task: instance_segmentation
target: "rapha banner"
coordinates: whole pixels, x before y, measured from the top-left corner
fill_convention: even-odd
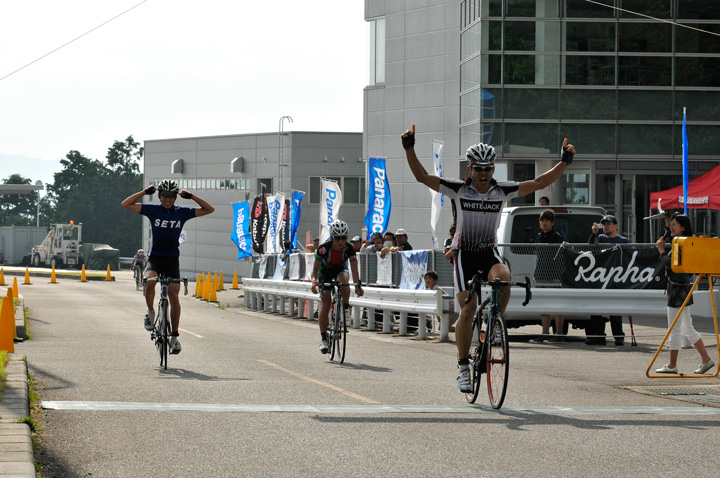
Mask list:
[[[389,185],[386,172],[386,160],[383,158],[369,158],[368,173],[369,184],[368,187],[368,208],[365,219],[365,225],[368,230],[368,237],[374,232],[379,232],[384,233],[387,229],[389,223],[392,203]]]
[[[427,270],[428,254],[428,250],[420,250],[416,251],[405,251],[401,252],[402,262],[402,274],[401,281],[399,285],[400,289],[424,290],[425,286],[423,277]]]
[[[267,202],[265,193],[264,192],[260,195],[256,196],[253,201],[251,209],[252,213],[251,218],[250,232],[252,240],[252,247],[253,251],[259,254],[263,254],[265,250],[265,241],[268,229],[269,223]]]
[[[250,205],[249,201],[232,203],[234,219],[234,228],[231,234],[231,240],[238,246],[238,260],[252,255],[252,250],[251,245],[252,241],[250,233]]]
[[[432,232],[432,247],[434,250],[441,249],[436,232],[442,210],[444,195],[436,191],[429,189],[431,197],[431,213],[430,224]],[[444,142],[437,140],[433,140],[432,144],[433,150],[433,174],[439,177],[443,177],[442,170],[442,153]]]
[[[320,241],[321,243],[330,239],[330,225],[338,218],[339,210],[343,202],[343,197],[338,182],[323,179],[321,182],[322,194],[320,213],[320,222],[321,226]]]
[[[562,286],[570,288],[614,289],[663,289],[667,286],[663,267],[660,263],[658,249],[627,247],[614,247],[597,252],[579,252],[569,246],[563,246],[561,252],[563,267]]]
[[[305,193],[300,191],[293,191],[291,196],[290,215],[290,236],[289,240],[291,244],[291,248],[297,248],[297,232],[301,215],[301,204]]]

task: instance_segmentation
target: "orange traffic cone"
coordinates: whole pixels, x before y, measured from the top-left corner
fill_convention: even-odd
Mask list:
[[[210,290],[212,286],[212,279],[210,275],[210,273],[208,273],[208,275],[205,281],[204,285],[204,289],[202,299],[204,301],[208,301],[210,297]]]
[[[12,299],[14,299],[13,287],[8,287],[8,290],[6,295]]]
[[[236,269],[234,272],[232,288],[233,290],[237,290],[239,289],[237,272]]]
[[[110,265],[108,263],[107,268],[106,281],[112,281]]]
[[[218,302],[216,292],[216,287],[214,283],[212,283],[211,286],[210,292],[210,296],[208,301],[213,303],[217,303]]]
[[[197,297],[198,295],[199,286],[200,282],[200,274],[197,274],[196,278],[195,289],[193,295],[193,297]]]
[[[221,291],[225,290],[224,282],[223,277],[223,271],[221,270],[219,274],[219,290]]]
[[[14,305],[12,299],[6,295],[2,301],[2,308],[0,311],[0,350],[5,350],[10,353],[14,353],[15,320],[14,315]]]
[[[6,286],[7,284],[5,283],[4,270],[3,268],[0,268],[0,286]]]
[[[14,277],[13,281],[13,285],[12,290],[13,288],[13,297],[15,298],[19,298],[19,292],[17,282],[17,277]]]
[[[30,277],[29,272],[29,267],[26,266],[25,276],[24,285],[31,285]]]
[[[82,266],[81,278],[81,282],[87,282],[87,280],[85,268],[84,263]]]
[[[56,279],[56,275],[55,266],[52,266],[51,275],[51,279],[50,283],[52,284],[56,284],[57,283]]]

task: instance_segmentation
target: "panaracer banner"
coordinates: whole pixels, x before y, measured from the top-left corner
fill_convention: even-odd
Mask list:
[[[568,288],[617,289],[663,289],[667,286],[664,268],[660,263],[657,249],[612,246],[597,252],[579,252],[568,246],[562,246],[561,251],[563,266],[562,286]]]
[[[368,208],[365,219],[365,225],[368,230],[368,236],[375,232],[379,232],[384,233],[387,229],[389,223],[392,203],[391,198],[389,184],[386,171],[386,160],[383,158],[374,158],[370,157],[368,167]]]
[[[231,236],[231,240],[238,246],[238,260],[252,255],[252,241],[250,233],[250,205],[249,201],[232,203],[234,222],[234,227]]]
[[[320,241],[321,243],[330,239],[330,226],[338,217],[339,211],[343,202],[343,198],[340,186],[337,182],[323,179],[321,180],[322,196],[320,207],[320,222],[321,226]]]
[[[293,191],[291,196],[290,213],[290,233],[289,240],[291,244],[291,248],[298,248],[297,239],[297,232],[299,225],[301,214],[301,204],[305,193],[300,191]]]
[[[428,255],[428,250],[414,250],[412,251],[405,251],[401,252],[402,262],[402,274],[399,286],[400,289],[425,290],[424,275],[427,271]]]
[[[251,206],[251,215],[250,232],[252,240],[252,247],[253,251],[259,254],[264,254],[264,246],[269,224],[268,209],[264,191],[262,194],[255,197]]]
[[[268,235],[266,241],[266,253],[278,253],[282,252],[282,243],[280,249],[278,250],[277,245],[279,233],[278,227],[282,219],[282,211],[284,204],[284,200],[285,196],[283,192],[279,192],[274,195],[267,196],[267,200],[269,217],[269,224]]]

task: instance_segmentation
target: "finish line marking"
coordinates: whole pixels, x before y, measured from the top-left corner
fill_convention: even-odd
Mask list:
[[[508,407],[497,410],[487,407],[468,405],[444,406],[438,405],[269,405],[164,403],[89,401],[41,401],[41,408],[49,410],[97,411],[156,411],[169,412],[176,411],[242,413],[269,413],[274,412],[328,414],[490,414],[523,416],[527,415],[720,415],[720,408],[706,407],[552,407]]]

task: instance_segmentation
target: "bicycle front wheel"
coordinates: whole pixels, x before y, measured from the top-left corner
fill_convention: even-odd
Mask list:
[[[509,376],[509,347],[508,336],[504,318],[500,313],[493,314],[489,321],[489,328],[486,339],[486,365],[488,396],[491,404],[494,409],[498,409],[502,406],[506,393]]]
[[[333,301],[331,308],[329,316],[327,332],[328,339],[330,348],[329,352],[331,362],[334,359],[336,351],[336,345],[337,323],[337,311],[336,313],[337,303]]]
[[[167,305],[161,303],[158,309],[159,318],[158,323],[157,341],[160,357],[160,366],[167,370],[167,365],[169,346],[170,334],[170,325],[167,313]]]
[[[346,347],[346,336],[347,332],[345,310],[342,299],[337,302],[336,319],[336,341],[337,355],[340,363],[344,363]]]

